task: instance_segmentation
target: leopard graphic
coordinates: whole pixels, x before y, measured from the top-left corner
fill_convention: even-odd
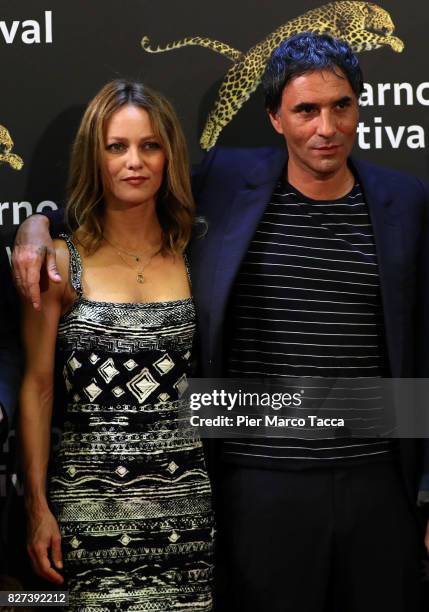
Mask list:
[[[11,152],[13,148],[14,143],[8,131],[4,126],[0,125],[0,163],[8,163],[13,169],[17,170],[21,170],[24,163],[21,157]]]
[[[369,51],[388,45],[394,52],[400,52],[405,48],[402,40],[392,35],[395,27],[388,12],[374,3],[352,0],[332,2],[307,12],[289,21],[270,34],[260,42],[244,53],[220,41],[202,37],[188,37],[168,44],[162,47],[151,48],[149,38],[145,35],[141,42],[143,50],[150,53],[160,53],[191,45],[201,46],[217,52],[234,62],[227,72],[219,90],[213,109],[209,114],[200,141],[201,148],[208,150],[214,146],[222,130],[230,121],[259,85],[267,62],[274,49],[284,40],[294,34],[306,31],[328,34],[347,41],[355,52]]]

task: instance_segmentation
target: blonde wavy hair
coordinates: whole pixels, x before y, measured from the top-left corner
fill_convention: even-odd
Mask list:
[[[162,231],[162,252],[174,254],[182,253],[190,240],[194,218],[194,203],[191,190],[189,168],[189,158],[185,138],[176,114],[172,106],[164,96],[139,82],[118,79],[106,84],[90,102],[83,116],[72,148],[67,192],[66,219],[70,229],[87,253],[93,253],[98,247],[103,237],[103,188],[101,156],[105,146],[105,135],[107,122],[116,111],[125,105],[130,105],[142,108],[149,114],[154,134],[159,141],[166,157],[166,168],[163,181],[157,196],[156,210]]]

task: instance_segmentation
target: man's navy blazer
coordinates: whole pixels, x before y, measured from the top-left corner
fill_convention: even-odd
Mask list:
[[[193,291],[197,309],[202,377],[221,377],[224,373],[223,355],[226,312],[234,280],[259,222],[286,164],[288,151],[284,148],[229,149],[220,147],[211,150],[194,174],[193,185],[198,214],[207,222],[206,232],[196,233],[190,248]],[[429,190],[419,179],[394,171],[350,158],[349,163],[360,183],[368,206],[375,239],[379,270],[386,339],[391,377],[400,378],[429,377],[429,240],[428,236]],[[401,462],[404,469],[409,495],[414,498],[423,467],[423,444],[413,440],[402,440],[401,445]],[[426,461],[425,472],[429,472],[429,452]]]

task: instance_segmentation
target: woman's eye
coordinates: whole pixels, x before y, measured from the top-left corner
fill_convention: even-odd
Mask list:
[[[154,141],[148,141],[150,142],[145,142],[143,145],[143,149],[148,150],[156,150],[160,149],[160,144]]]
[[[110,144],[106,147],[108,151],[115,152],[120,152],[124,151],[125,147],[126,146],[122,143],[116,142],[117,143],[112,143]]]

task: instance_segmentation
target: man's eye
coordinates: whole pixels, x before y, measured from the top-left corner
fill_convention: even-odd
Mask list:
[[[106,147],[108,151],[115,152],[121,152],[125,150],[125,146],[123,143],[115,142],[117,143],[112,143],[108,145]]]
[[[341,109],[348,108],[346,107],[350,106],[350,102],[346,100],[344,101],[340,101],[337,103],[337,107]]]
[[[301,112],[304,114],[309,114],[315,111],[315,107],[311,105],[304,105],[300,108],[300,112]]]

